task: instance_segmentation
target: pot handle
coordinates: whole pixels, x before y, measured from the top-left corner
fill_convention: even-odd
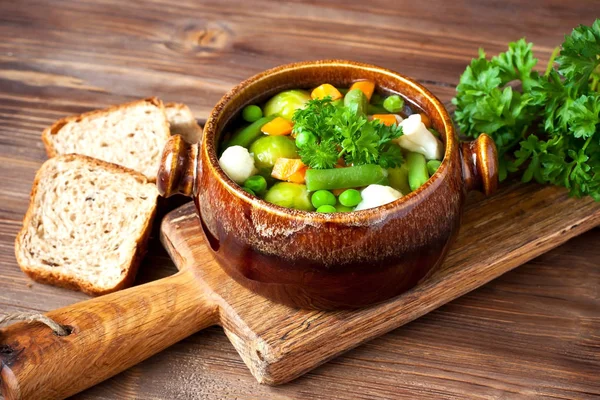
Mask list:
[[[198,143],[192,144],[188,143],[179,135],[174,135],[169,138],[165,146],[162,154],[157,177],[157,185],[159,193],[165,197],[169,197],[175,194],[182,194],[186,196],[192,196],[195,190],[197,159],[199,146]]]
[[[468,192],[475,190],[483,192],[486,195],[490,195],[497,189],[498,183],[498,158],[496,146],[493,140],[489,135],[483,133],[474,141],[460,143],[460,148],[463,180]]]

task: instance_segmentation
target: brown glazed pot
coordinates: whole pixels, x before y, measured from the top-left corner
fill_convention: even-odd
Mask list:
[[[186,144],[178,135],[171,138],[164,151],[158,179],[159,190],[165,197],[179,192],[193,197],[208,242],[217,261],[231,277],[249,289],[276,302],[302,308],[334,309],[359,307],[383,301],[410,289],[442,262],[458,230],[465,196],[469,190],[480,190],[487,194],[495,190],[497,183],[497,156],[493,141],[485,134],[473,142],[459,144],[451,119],[441,102],[420,84],[395,72],[376,66],[341,60],[327,60],[286,65],[263,72],[241,83],[224,96],[214,108],[206,124],[201,146]],[[312,88],[326,82],[344,88],[360,78],[375,81],[378,90],[396,92],[425,112],[445,143],[445,156],[440,168],[422,187],[396,201],[377,208],[348,213],[326,214],[289,209],[271,204],[249,194],[228,178],[219,166],[217,151],[219,141],[225,127],[245,105],[260,103],[282,90],[294,88]]]

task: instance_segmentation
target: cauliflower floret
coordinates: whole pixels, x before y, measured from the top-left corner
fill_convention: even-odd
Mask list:
[[[382,185],[372,184],[363,189],[361,193],[362,199],[355,209],[355,211],[378,207],[391,202],[403,196],[402,193],[391,187]]]
[[[443,145],[427,128],[423,123],[419,114],[414,114],[400,122],[399,126],[403,127],[403,135],[393,141],[397,143],[403,148],[410,151],[421,153],[429,160],[435,159],[440,160],[443,156]]]
[[[250,176],[254,175],[258,171],[255,167],[254,158],[252,154],[244,147],[238,145],[227,148],[222,154],[219,163],[224,172],[234,181],[239,184],[243,184]]]

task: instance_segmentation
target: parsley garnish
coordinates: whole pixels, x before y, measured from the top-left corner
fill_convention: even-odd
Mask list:
[[[334,105],[330,98],[310,100],[305,108],[297,110],[293,117],[294,126],[293,131],[296,135],[306,131],[314,136],[315,140],[305,144],[299,149],[299,154],[303,162],[311,168],[318,169],[334,168],[340,158],[348,165],[377,164],[385,168],[399,166],[402,162],[402,154],[399,147],[390,141],[402,135],[402,128],[398,126],[387,126],[376,120],[369,121],[366,117],[357,114],[355,110],[341,106]]]
[[[509,50],[487,61],[483,49],[462,75],[453,102],[457,107],[455,118],[463,134],[474,137],[483,132],[490,134],[498,146],[500,160],[500,179],[505,179],[508,173],[523,168],[522,180],[565,186],[573,196],[588,195],[600,201],[600,61],[600,18],[590,27],[581,25],[566,37],[559,55],[555,60],[558,68],[553,67],[554,62],[551,58],[547,71],[543,76],[534,71],[537,61],[533,56],[532,45],[523,39],[509,44]],[[521,90],[515,90],[513,83],[520,84]]]

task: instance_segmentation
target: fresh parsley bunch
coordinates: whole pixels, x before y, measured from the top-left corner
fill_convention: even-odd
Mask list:
[[[294,126],[293,131],[296,136],[299,149],[299,154],[303,162],[311,168],[316,169],[334,168],[340,158],[348,165],[377,164],[385,168],[399,166],[402,162],[402,154],[400,148],[390,141],[402,135],[402,128],[398,126],[387,126],[376,120],[369,120],[350,107],[338,106],[333,103],[330,97],[322,99],[315,99],[308,102],[305,108],[297,110],[293,117]],[[304,140],[299,141],[300,136],[304,136]]]
[[[461,77],[453,103],[457,106],[455,118],[463,134],[474,138],[483,132],[490,134],[497,144],[500,160],[500,180],[505,179],[508,173],[524,168],[522,180],[565,186],[573,196],[589,195],[600,202],[600,18],[590,27],[580,25],[566,38],[556,60],[557,48],[543,76],[533,70],[537,63],[532,51],[532,44],[522,39],[509,45],[509,50],[487,61],[484,51],[480,50],[479,58],[473,60]],[[554,60],[558,67],[554,69]]]

